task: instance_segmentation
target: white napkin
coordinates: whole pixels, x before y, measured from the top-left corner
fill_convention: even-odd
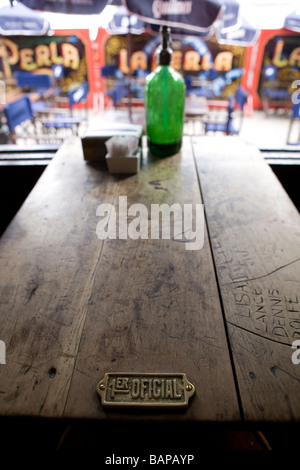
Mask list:
[[[129,136],[114,136],[105,142],[108,153],[111,158],[118,157],[127,157],[131,156],[135,154],[138,148],[139,140],[137,137]]]

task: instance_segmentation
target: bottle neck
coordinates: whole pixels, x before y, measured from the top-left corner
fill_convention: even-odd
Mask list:
[[[159,54],[159,65],[170,65],[172,56],[172,50],[169,45],[170,43],[170,30],[167,26],[163,26],[161,30],[162,32],[162,45]]]
[[[163,50],[166,50],[168,48],[169,42],[169,37],[168,30],[163,30],[162,39],[162,46]]]

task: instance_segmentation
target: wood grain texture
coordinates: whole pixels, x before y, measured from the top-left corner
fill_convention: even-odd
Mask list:
[[[5,341],[7,357],[5,366],[0,367],[0,415],[61,416],[64,409],[81,335],[98,260],[102,245],[95,237],[95,206],[103,200],[112,200],[117,186],[116,180],[108,174],[105,168],[83,164],[80,139],[68,140],[47,168],[0,241],[0,290],[1,306],[0,311],[1,339]]]
[[[68,399],[65,411],[67,417],[85,416],[89,418],[114,419],[180,420],[221,422],[239,421],[239,412],[218,293],[208,240],[206,231],[204,247],[198,251],[186,251],[184,243],[174,240],[105,240],[101,258],[96,274]],[[104,413],[95,390],[96,383],[109,371],[156,372],[186,372],[188,379],[196,386],[196,394],[186,412],[182,413]],[[180,154],[160,160],[147,160],[137,175],[120,179],[115,201],[116,209],[119,196],[128,195],[128,204],[141,203],[147,207],[150,215],[151,204],[201,203],[198,183],[190,144],[187,139]]]
[[[235,138],[226,137],[213,140],[206,138],[194,138],[193,145],[214,256],[238,382],[245,421],[280,422],[300,421],[300,366],[292,363],[292,342],[300,337],[300,225],[299,214],[279,182],[257,150]]]
[[[0,284],[1,306],[0,312],[1,338],[7,345],[7,364],[0,367],[0,415],[111,419],[167,419],[220,422],[239,421],[239,411],[218,292],[207,233],[203,249],[196,251],[186,251],[183,243],[175,240],[99,240],[96,235],[96,208],[103,203],[114,203],[117,209],[118,195],[127,195],[129,205],[139,202],[149,207],[154,203],[201,203],[199,187],[190,144],[187,139],[181,155],[161,160],[146,161],[138,175],[121,178],[110,175],[105,167],[84,162],[79,138],[74,138],[64,144],[46,170],[1,240],[0,245],[1,279]],[[184,372],[196,388],[196,395],[185,413],[124,414],[103,412],[95,387],[107,371]]]

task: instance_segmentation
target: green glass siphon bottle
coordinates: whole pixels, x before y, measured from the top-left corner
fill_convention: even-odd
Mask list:
[[[169,156],[175,154],[180,150],[182,143],[182,139],[184,119],[185,89],[185,85],[183,77],[171,67],[172,51],[170,47],[170,28],[164,25],[161,29],[162,35],[162,44],[158,50],[159,63],[156,69],[146,77],[145,90],[145,105],[146,131],[148,143],[148,147],[151,153],[158,156]]]

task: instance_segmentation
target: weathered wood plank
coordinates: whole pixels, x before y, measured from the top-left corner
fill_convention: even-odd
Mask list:
[[[90,166],[84,163],[80,140],[74,138],[64,144],[44,173],[0,241],[0,339],[6,343],[6,365],[0,366],[0,415],[61,416],[64,409],[94,279],[94,274],[101,252],[102,244],[95,236],[95,207],[105,199],[112,201],[118,184],[116,179],[107,173],[106,169],[99,165]]]
[[[208,225],[234,360],[245,420],[268,422],[272,421],[289,422],[300,420],[300,366],[292,363],[292,342],[300,337],[300,225],[299,214],[268,165],[254,148],[243,143],[237,138],[222,137],[213,140],[209,138],[194,138],[193,145]]]
[[[131,419],[164,420],[226,422],[239,421],[239,411],[217,287],[206,230],[204,247],[197,251],[186,251],[184,243],[175,240],[127,239],[105,240],[100,263],[97,269],[79,349],[64,416],[69,417],[85,416],[86,418],[127,420]],[[154,372],[186,372],[188,379],[196,386],[196,394],[186,412],[148,413],[110,413],[103,410],[95,390],[97,382],[109,371]],[[145,205],[150,215],[151,204],[201,204],[200,194],[190,141],[186,140],[181,154],[168,158],[146,162],[137,175],[121,179],[115,199],[115,206],[118,210],[118,197],[128,196],[128,206],[138,203]]]

